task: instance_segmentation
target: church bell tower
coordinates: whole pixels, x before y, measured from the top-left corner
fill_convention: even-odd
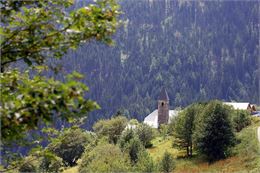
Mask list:
[[[168,124],[169,116],[169,98],[165,88],[163,88],[160,93],[158,100],[158,125],[160,126],[162,124]]]

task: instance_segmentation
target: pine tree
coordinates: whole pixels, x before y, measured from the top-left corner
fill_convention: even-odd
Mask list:
[[[207,158],[210,162],[224,158],[228,155],[229,148],[234,144],[234,135],[230,119],[230,115],[231,111],[229,107],[225,105],[218,101],[212,101],[207,105],[198,119],[196,123],[197,124],[195,132],[195,139],[197,148],[201,153],[206,155]]]

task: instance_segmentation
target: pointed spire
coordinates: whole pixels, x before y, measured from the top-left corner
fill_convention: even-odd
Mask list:
[[[165,100],[169,101],[169,99],[166,89],[163,87],[160,93],[158,100]]]

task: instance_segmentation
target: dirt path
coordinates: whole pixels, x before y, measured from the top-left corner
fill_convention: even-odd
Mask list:
[[[258,127],[258,140],[260,143],[260,127]]]

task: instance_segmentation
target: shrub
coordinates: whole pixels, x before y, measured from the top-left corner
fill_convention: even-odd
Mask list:
[[[133,129],[126,129],[121,135],[118,143],[119,143],[120,148],[122,149],[127,148],[125,147],[129,144],[130,140],[134,138],[135,137],[137,137]]]
[[[96,133],[99,137],[106,136],[108,136],[109,142],[115,144],[117,143],[118,139],[119,139],[121,134],[126,127],[127,125],[127,121],[128,121],[126,117],[121,116],[118,116],[114,117],[109,120],[101,120],[94,124],[93,128]]]
[[[43,157],[40,160],[39,171],[42,172],[59,172],[60,168],[63,166],[62,159],[59,157],[49,152],[45,153]]]
[[[144,150],[138,153],[138,160],[134,168],[134,172],[157,172],[157,167],[152,158],[147,151]]]
[[[121,151],[117,146],[109,144],[104,144],[106,145],[100,145],[94,148],[91,152],[85,152],[82,158],[82,163],[80,164],[79,171],[80,173],[87,172],[126,172],[130,170],[130,161],[128,156],[122,152]]]
[[[240,131],[245,127],[251,124],[251,119],[250,115],[248,111],[240,110],[235,110],[233,114],[232,120],[234,128],[235,128],[236,132],[239,132]]]
[[[174,170],[175,166],[175,164],[174,159],[172,155],[166,151],[164,154],[160,164],[160,171],[167,173],[172,172]]]
[[[93,138],[89,133],[85,132],[81,129],[78,127],[73,127],[66,129],[56,138],[54,138],[47,148],[58,156],[62,158],[64,163],[68,166],[72,166],[76,165],[77,160],[79,159],[84,151],[85,147],[86,144],[92,142]]]
[[[18,170],[20,171],[18,172],[26,172],[24,173],[31,172],[36,172],[39,165],[37,157],[33,156],[28,156],[26,157],[25,157],[23,161],[22,162],[22,163]]]
[[[169,134],[169,126],[165,124],[161,124],[159,130],[160,134],[163,138],[164,140]]]
[[[24,158],[20,167],[19,168],[19,172],[58,172],[63,165],[62,160],[62,159],[53,154],[54,153],[44,151],[39,155],[37,154],[36,156],[35,154],[31,155],[28,156]]]
[[[151,141],[154,137],[153,129],[148,125],[146,124],[141,123],[143,124],[141,124],[138,126],[137,127],[135,130],[138,137],[142,143],[144,147],[151,147],[152,145]]]
[[[140,138],[136,138],[136,137],[132,139],[131,139],[127,146],[126,151],[128,151],[130,158],[133,164],[136,164],[138,160],[139,153],[143,151],[144,149],[144,148],[140,140],[138,139]]]

